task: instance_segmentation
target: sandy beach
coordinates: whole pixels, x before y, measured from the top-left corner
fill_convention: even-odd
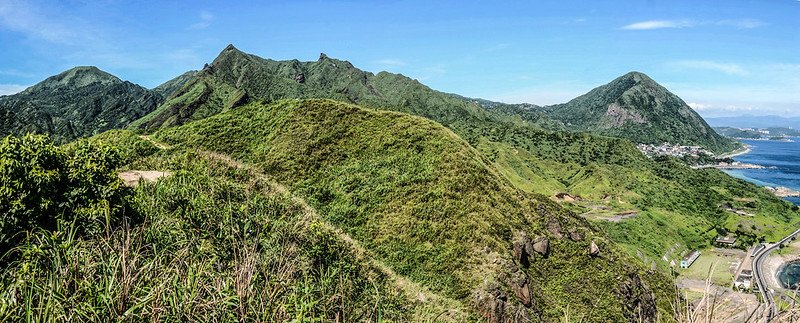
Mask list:
[[[716,157],[720,158],[730,158],[741,155],[751,152],[751,146],[745,144],[744,148],[739,149],[729,153],[723,154]]]

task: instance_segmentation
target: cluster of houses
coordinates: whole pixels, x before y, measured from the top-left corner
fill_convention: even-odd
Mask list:
[[[654,156],[668,155],[677,157],[690,156],[696,157],[702,155],[706,155],[713,156],[714,154],[699,146],[692,146],[674,145],[667,143],[662,143],[661,145],[645,144],[637,144],[638,149],[646,155],[651,157]]]

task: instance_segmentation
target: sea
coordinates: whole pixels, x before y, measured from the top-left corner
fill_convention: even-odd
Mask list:
[[[724,171],[734,177],[749,181],[758,185],[775,187],[780,186],[786,187],[795,190],[800,190],[800,138],[793,137],[788,141],[756,140],[741,140],[742,142],[751,146],[751,151],[745,154],[733,157],[734,160],[745,163],[765,166],[767,168],[761,169],[748,169],[726,170]],[[790,197],[785,199],[797,205],[800,205],[800,198],[796,197]]]

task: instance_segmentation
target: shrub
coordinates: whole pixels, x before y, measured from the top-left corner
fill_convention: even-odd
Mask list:
[[[1,250],[13,247],[28,232],[35,229],[56,230],[59,220],[74,223],[80,233],[93,234],[100,232],[104,228],[117,222],[120,214],[124,191],[122,185],[115,172],[120,162],[120,156],[117,150],[107,145],[82,141],[68,147],[55,146],[47,136],[29,134],[21,137],[6,136],[0,143],[0,243]]]

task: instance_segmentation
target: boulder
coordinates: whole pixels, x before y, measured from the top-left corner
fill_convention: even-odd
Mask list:
[[[305,82],[305,77],[303,73],[300,73],[296,75],[294,79],[296,82],[301,84]]]
[[[491,291],[484,291],[479,294],[476,299],[479,311],[485,317],[487,322],[494,323],[504,323],[505,309],[507,298],[503,292],[497,288]]]
[[[545,257],[549,255],[549,241],[546,237],[542,237],[537,239],[536,240],[532,245],[532,250],[540,254]]]
[[[529,285],[529,280],[527,276],[524,272],[518,272],[512,280],[510,286],[515,295],[520,301],[523,305],[527,307],[532,307],[533,301],[531,293],[531,289]]]
[[[593,240],[590,245],[588,250],[588,254],[593,257],[595,257],[599,256],[600,252],[600,250],[596,243]]]
[[[562,239],[563,237],[562,230],[560,225],[557,220],[552,220],[548,222],[546,226],[548,231],[557,239]]]
[[[579,230],[576,229],[569,232],[569,236],[570,240],[575,241],[582,241],[585,237],[583,233]]]

